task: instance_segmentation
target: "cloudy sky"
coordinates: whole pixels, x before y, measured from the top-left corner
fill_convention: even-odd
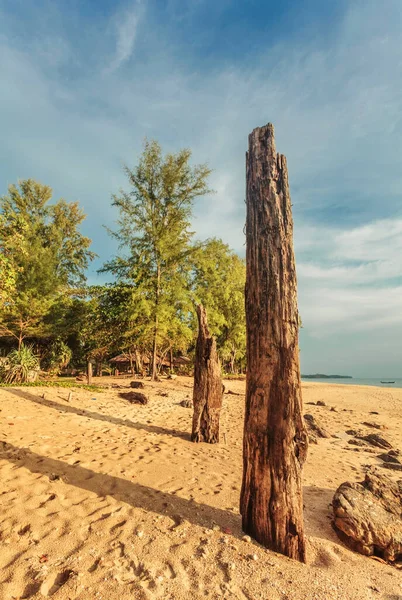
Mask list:
[[[218,236],[244,255],[244,157],[249,132],[256,126],[274,122],[278,151],[287,155],[294,214],[300,309],[304,325],[301,336],[302,372],[340,372],[362,377],[402,377],[402,0],[332,0],[281,0],[0,0],[0,194],[19,178],[32,177],[52,186],[56,197],[80,201],[88,217],[82,231],[93,239],[99,259],[89,274],[91,283],[99,281],[95,270],[116,251],[102,226],[112,224],[116,216],[109,196],[125,184],[121,164],[135,165],[144,137],[157,138],[166,150],[192,147],[194,162],[208,162],[214,170],[212,185],[218,194],[200,200],[195,207],[194,228],[200,238]]]

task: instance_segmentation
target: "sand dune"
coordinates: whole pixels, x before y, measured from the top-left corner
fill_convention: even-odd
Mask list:
[[[222,419],[222,443],[216,446],[190,443],[191,410],[179,404],[191,394],[192,382],[188,377],[145,384],[150,400],[148,406],[131,406],[112,389],[97,393],[77,390],[68,402],[69,390],[50,388],[0,389],[0,568],[0,599],[54,597],[61,600],[182,599],[221,598],[247,600],[402,599],[402,571],[349,551],[331,528],[331,497],[339,484],[347,480],[361,480],[368,465],[380,463],[376,453],[349,444],[346,429],[368,429],[362,422],[376,420],[395,448],[402,448],[402,390],[312,383],[303,384],[305,411],[311,413],[332,436],[311,445],[304,473],[304,495],[309,564],[301,565],[243,539],[238,509],[241,478],[242,432],[245,382],[227,382],[225,386],[241,395],[225,395]],[[308,405],[324,399],[326,406]],[[103,384],[113,380],[102,378]]]

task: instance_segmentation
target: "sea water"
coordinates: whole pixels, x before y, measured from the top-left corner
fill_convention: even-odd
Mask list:
[[[348,385],[359,385],[374,386],[384,388],[402,388],[402,378],[385,377],[381,378],[353,378],[349,379],[335,378],[336,379],[328,378],[318,379],[312,378],[302,378],[302,382],[313,382],[326,383]],[[381,381],[395,381],[395,384],[382,384]]]

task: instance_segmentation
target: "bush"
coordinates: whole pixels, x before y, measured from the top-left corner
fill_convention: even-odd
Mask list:
[[[0,366],[0,380],[7,384],[16,383],[24,383],[30,381],[34,381],[39,371],[39,361],[33,351],[32,347],[22,344],[20,349],[12,350],[2,362]]]
[[[71,359],[72,355],[72,351],[60,338],[56,338],[50,345],[45,354],[42,361],[42,368],[47,371],[53,374],[59,374],[62,369],[67,367]]]

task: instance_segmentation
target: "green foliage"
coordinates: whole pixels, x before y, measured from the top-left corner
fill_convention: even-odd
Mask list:
[[[15,349],[10,352],[2,364],[0,372],[0,378],[5,384],[16,383],[24,383],[28,382],[32,372],[37,372],[39,369],[39,361],[33,351],[32,347],[22,344],[19,350]]]
[[[12,303],[16,295],[16,286],[17,272],[12,266],[11,261],[7,257],[0,253],[0,310],[6,306]]]
[[[61,338],[55,338],[47,348],[42,361],[42,366],[44,370],[57,374],[58,373],[69,364],[72,356],[72,351]]]
[[[76,203],[68,203],[63,200],[50,204],[52,197],[52,189],[29,178],[19,182],[18,186],[10,185],[7,195],[0,197],[0,266],[6,264],[11,278],[7,287],[12,286],[12,301],[0,303],[0,335],[11,336],[17,339],[20,345],[27,336],[42,336],[51,334],[51,329],[45,324],[45,317],[52,305],[58,297],[77,285],[81,285],[85,280],[84,272],[94,255],[89,249],[91,241],[79,233],[78,228],[85,216]]]
[[[235,362],[245,359],[246,343],[245,308],[244,294],[246,270],[244,261],[237,256],[228,246],[218,239],[211,239],[198,250],[194,260],[193,287],[196,302],[201,302],[207,310],[208,321],[211,332],[217,337],[218,350],[224,362],[228,363],[230,371],[234,372]]]
[[[34,382],[18,383],[9,384],[5,383],[0,383],[0,387],[29,387],[52,388],[62,388],[71,389],[78,388],[83,389],[89,391],[98,392],[102,392],[105,390],[100,387],[95,385],[91,385],[81,384],[77,382],[65,381],[43,381],[39,380]]]
[[[138,343],[144,347],[152,348],[153,360],[152,377],[156,375],[156,355],[158,349],[163,353],[173,346],[184,347],[191,337],[188,319],[191,306],[188,291],[189,268],[188,259],[195,252],[191,243],[192,233],[190,223],[194,199],[210,192],[207,183],[211,171],[206,165],[190,166],[191,153],[188,149],[163,156],[160,145],[155,141],[147,141],[137,166],[132,169],[124,167],[132,190],[113,196],[113,205],[119,209],[118,230],[111,234],[119,241],[120,249],[126,252],[105,265],[103,269],[116,275],[120,283],[131,286],[131,320],[138,334]]]

